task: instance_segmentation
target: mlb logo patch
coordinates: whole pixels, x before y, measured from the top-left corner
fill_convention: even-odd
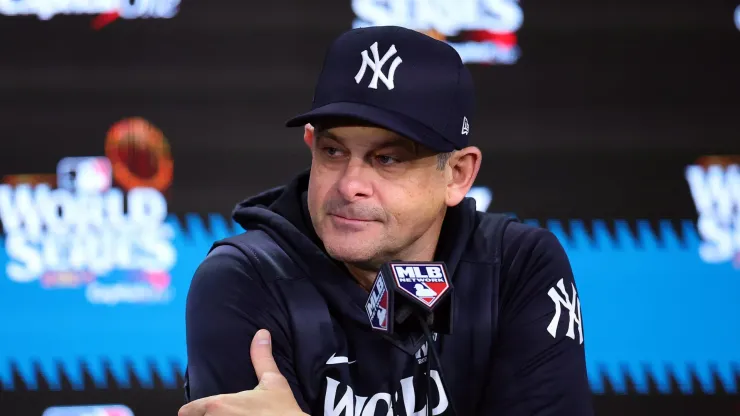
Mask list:
[[[450,287],[447,275],[443,266],[439,264],[418,264],[393,264],[392,267],[394,277],[399,288],[413,297],[431,309],[441,297],[448,291]]]
[[[370,294],[366,303],[366,311],[372,328],[377,330],[388,331],[389,295],[382,273],[380,273],[376,279]]]
[[[65,157],[57,164],[57,184],[59,188],[67,189],[73,192],[88,193],[101,193],[106,191],[112,187],[113,180],[111,162],[105,157]]]

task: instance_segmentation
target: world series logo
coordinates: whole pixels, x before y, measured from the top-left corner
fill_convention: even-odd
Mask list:
[[[8,279],[19,284],[37,283],[42,289],[83,289],[89,303],[112,305],[120,303],[167,303],[174,297],[170,272],[176,261],[177,253],[173,244],[174,232],[166,220],[168,212],[165,193],[172,180],[172,161],[167,142],[160,130],[141,118],[130,118],[114,124],[106,139],[106,156],[66,157],[59,161],[56,175],[34,178],[27,175],[9,175],[0,186],[0,223],[4,231],[0,237],[9,258],[2,270]]]

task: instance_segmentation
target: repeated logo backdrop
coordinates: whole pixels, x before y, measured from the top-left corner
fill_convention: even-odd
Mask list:
[[[737,414],[740,405],[740,213],[740,104],[740,30],[737,26],[737,4],[636,2],[602,5],[576,0],[548,4],[498,0],[432,1],[410,0],[364,0],[240,2],[234,0],[57,2],[41,0],[0,0],[0,119],[0,315],[0,415],[157,415],[175,412],[182,401],[182,372],[185,364],[184,303],[191,275],[214,240],[240,231],[228,214],[238,200],[286,181],[310,163],[298,131],[281,127],[286,119],[310,106],[313,84],[329,41],[344,29],[369,25],[396,24],[411,27],[451,43],[471,67],[478,90],[478,109],[469,126],[475,144],[484,150],[484,165],[472,194],[481,210],[513,213],[525,221],[550,228],[564,243],[579,282],[589,372],[599,414]]]

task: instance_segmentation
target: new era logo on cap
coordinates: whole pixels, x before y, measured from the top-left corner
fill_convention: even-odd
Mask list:
[[[315,89],[312,110],[286,122],[289,127],[296,127],[325,118],[337,117],[352,118],[371,123],[395,132],[438,152],[447,152],[467,146],[470,134],[470,118],[473,113],[474,97],[472,78],[456,50],[446,43],[409,29],[395,26],[378,26],[350,30],[339,36],[329,48]]]
[[[463,117],[463,122],[462,127],[461,134],[466,135],[468,135],[469,131],[469,123],[467,117]]]

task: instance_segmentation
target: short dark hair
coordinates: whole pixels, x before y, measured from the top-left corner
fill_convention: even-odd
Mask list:
[[[444,169],[453,153],[454,152],[446,152],[444,153],[438,153],[437,156],[437,168],[440,170],[444,170]]]

